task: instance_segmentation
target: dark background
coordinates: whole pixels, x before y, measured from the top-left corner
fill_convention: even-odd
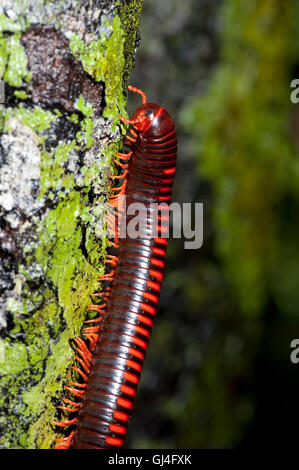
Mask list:
[[[234,448],[266,446],[297,445],[299,434],[299,366],[290,361],[290,342],[299,336],[299,225],[298,221],[299,177],[298,147],[299,106],[290,101],[290,82],[299,76],[299,54],[298,1],[260,0],[221,0],[145,0],[141,23],[141,43],[130,83],[145,90],[149,100],[163,105],[172,115],[178,134],[178,163],[173,200],[181,202],[202,202],[204,206],[204,243],[199,250],[184,250],[184,239],[169,240],[166,272],[159,309],[127,441],[126,448]],[[129,113],[140,104],[140,97],[129,94]]]

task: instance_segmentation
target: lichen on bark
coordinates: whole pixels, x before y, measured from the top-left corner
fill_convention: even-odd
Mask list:
[[[121,145],[124,129],[120,124],[120,116],[125,115],[126,91],[138,40],[138,26],[143,0],[125,1],[90,1],[83,4],[78,0],[34,0],[20,1],[4,0],[0,9],[0,79],[5,80],[5,103],[0,106],[0,214],[1,262],[0,287],[1,293],[0,316],[0,385],[1,389],[0,444],[1,448],[50,448],[58,431],[51,424],[65,383],[70,376],[74,353],[70,340],[80,333],[92,292],[98,288],[97,276],[104,271],[103,257],[106,251],[107,237],[103,223],[103,208],[108,195],[108,174],[111,170],[112,158]]]

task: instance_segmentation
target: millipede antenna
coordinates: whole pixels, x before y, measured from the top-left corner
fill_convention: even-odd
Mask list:
[[[147,101],[147,98],[145,93],[141,90],[133,86],[129,85],[128,88],[131,91],[140,94],[142,98],[142,102],[144,105]],[[138,121],[138,119],[134,120],[130,120],[123,117],[121,117],[121,121],[126,123],[129,124],[136,124]]]

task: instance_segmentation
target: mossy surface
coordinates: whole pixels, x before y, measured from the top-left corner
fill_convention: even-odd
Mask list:
[[[31,76],[30,72],[27,68],[27,60],[24,48],[20,43],[21,33],[26,30],[26,25],[25,21],[15,22],[9,19],[2,13],[0,13],[0,78],[13,87],[20,87],[24,81],[27,82],[30,80]]]
[[[21,34],[30,25],[20,17],[18,21],[13,21],[2,14],[0,18],[0,38],[2,55],[0,59],[0,76],[14,91],[14,96],[21,101],[5,107],[1,105],[1,119],[3,135],[11,135],[13,128],[29,128],[29,141],[40,150],[40,177],[35,209],[30,212],[29,223],[22,230],[27,236],[18,238],[19,256],[14,288],[6,303],[8,325],[1,341],[4,362],[0,364],[1,384],[1,406],[3,413],[0,419],[1,433],[0,446],[6,448],[50,448],[58,431],[51,423],[56,413],[56,407],[63,393],[63,386],[70,377],[74,353],[71,343],[73,337],[80,334],[83,322],[87,314],[87,306],[91,301],[90,294],[99,287],[97,278],[104,270],[103,259],[105,255],[107,243],[103,222],[103,206],[107,196],[107,175],[112,159],[120,145],[120,137],[124,130],[119,128],[119,117],[125,114],[125,99],[123,91],[127,86],[126,81],[133,62],[131,57],[134,52],[133,30],[128,34],[120,13],[128,7],[120,4],[110,16],[98,15],[104,34],[89,41],[72,32],[69,43],[70,50],[86,72],[95,80],[105,83],[105,107],[103,116],[96,117],[92,105],[80,97],[76,103],[77,112],[68,115],[57,109],[44,109],[29,102],[26,85],[31,82],[24,49],[21,43]],[[132,2],[130,13],[134,19],[135,37],[137,30],[142,1]],[[58,139],[55,133],[61,123],[70,125],[71,133]],[[128,63],[125,57],[125,49],[127,53]]]

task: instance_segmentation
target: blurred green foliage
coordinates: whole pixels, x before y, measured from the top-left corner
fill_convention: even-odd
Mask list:
[[[299,176],[299,164],[294,144],[290,139],[290,113],[292,105],[290,101],[290,71],[295,59],[299,57],[299,48],[295,2],[264,1],[256,2],[246,0],[242,2],[226,1],[222,13],[223,20],[220,62],[210,84],[208,93],[190,106],[183,114],[184,122],[191,127],[198,138],[196,142],[199,172],[213,184],[213,208],[217,250],[223,261],[233,290],[245,314],[261,314],[270,292],[285,313],[297,314],[298,289],[294,274],[299,272],[299,254],[297,243],[299,226],[294,213],[290,231],[285,215],[285,208],[289,201],[293,201],[294,207],[298,204]]]
[[[299,107],[290,102],[291,80],[299,76],[299,29],[296,24],[299,12],[299,0],[284,2],[277,0],[184,0],[164,0],[160,2],[145,0],[142,18],[142,41],[131,83],[146,90],[150,101],[161,103],[171,112],[177,127],[179,149],[174,201],[204,202],[204,244],[200,250],[184,250],[183,240],[170,240],[167,259],[167,270],[158,314],[129,434],[128,447],[200,448],[295,444],[299,438],[296,424],[299,414],[297,399],[299,372],[289,359],[291,339],[299,337],[299,263],[297,210],[299,199],[299,165],[298,160],[299,138]]]

